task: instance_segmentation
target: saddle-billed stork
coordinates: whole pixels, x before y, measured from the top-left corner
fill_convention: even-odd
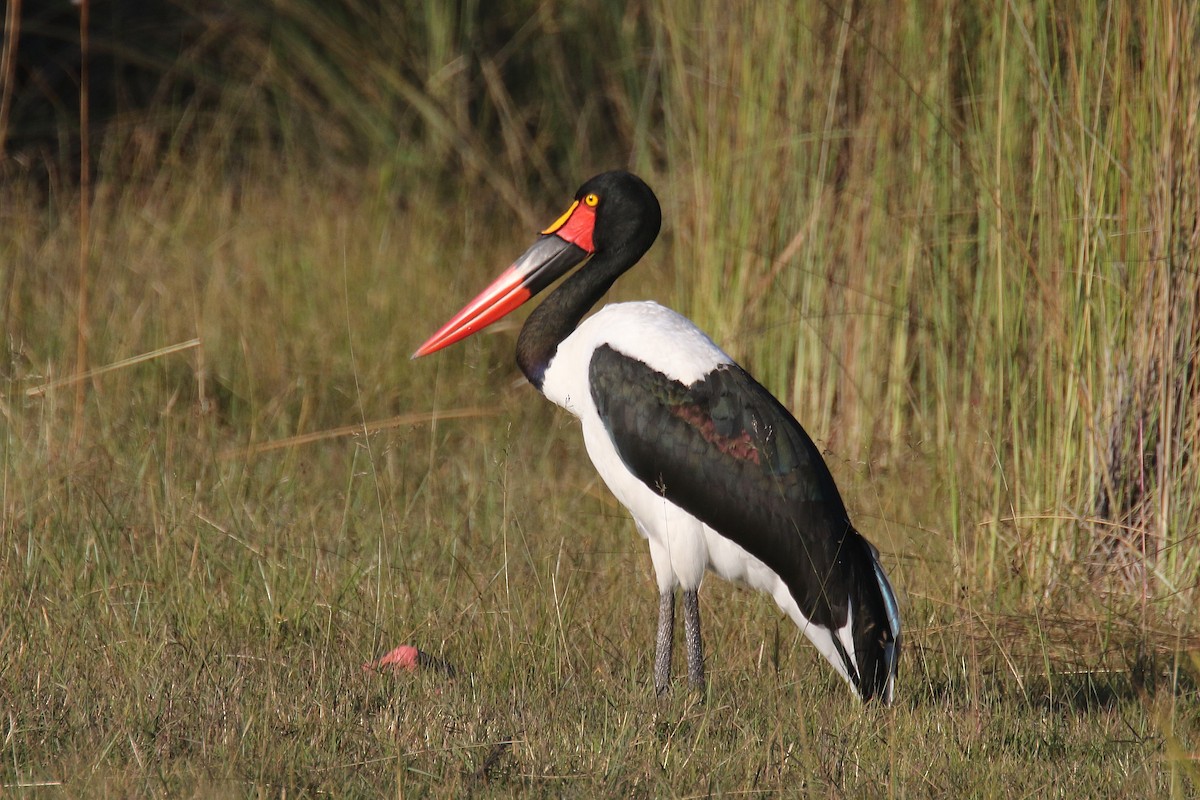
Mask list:
[[[690,684],[698,689],[704,686],[704,662],[697,592],[707,567],[722,577],[768,593],[863,700],[892,701],[901,637],[897,602],[874,548],[853,528],[833,478],[814,443],[786,408],[686,318],[651,301],[611,304],[580,322],[618,277],[635,264],[655,241],[661,225],[661,208],[650,186],[632,174],[613,170],[590,179],[577,191],[573,204],[511,266],[418,349],[412,358],[427,355],[469,336],[517,308],[581,262],[590,259],[530,314],[518,337],[516,359],[524,374],[545,396],[580,419],[587,451],[609,489],[632,514],[638,530],[648,541],[660,595],[654,678],[659,695],[668,690],[675,616],[675,588],[682,589]]]

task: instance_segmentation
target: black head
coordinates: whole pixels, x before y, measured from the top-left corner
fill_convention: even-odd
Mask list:
[[[592,206],[596,212],[592,237],[596,254],[608,257],[619,254],[632,255],[635,260],[648,250],[661,229],[661,207],[652,189],[640,178],[628,172],[618,170],[603,173],[591,178],[581,186],[574,197],[582,205]]]
[[[568,333],[620,274],[637,262],[653,243],[661,227],[661,207],[647,183],[625,171],[611,171],[590,178],[577,192],[573,203],[562,216],[542,232],[533,245],[481,293],[416,350],[413,357],[426,355],[473,334],[515,309],[591,256],[591,260],[562,286],[540,310],[528,322],[536,329],[552,316],[554,325],[552,345]]]

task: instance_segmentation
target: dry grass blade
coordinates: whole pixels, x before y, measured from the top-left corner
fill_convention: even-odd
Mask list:
[[[202,342],[198,337],[114,362],[110,364],[49,382],[26,389],[26,395],[30,397],[41,396],[56,389],[88,380],[92,378],[150,361],[169,355],[199,347]]]
[[[494,416],[499,413],[498,409],[470,407],[463,408],[404,414],[385,419],[342,426],[335,428],[225,450],[219,456],[224,460],[257,455],[276,450],[304,445],[335,438],[356,435],[367,435],[392,428],[433,423],[444,420]]]
[[[21,0],[11,0],[6,5],[3,48],[0,54],[0,161],[4,160],[6,153],[9,112],[12,98],[17,49],[19,42]]]

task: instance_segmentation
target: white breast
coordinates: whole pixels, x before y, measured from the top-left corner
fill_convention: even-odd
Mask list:
[[[597,347],[606,344],[626,355],[636,358],[655,370],[686,385],[696,382],[720,365],[734,362],[712,340],[685,317],[672,310],[653,302],[630,302],[608,305],[581,323],[573,333],[561,342],[544,376],[542,391],[547,398],[581,418],[596,413],[592,402],[588,374],[592,354]]]

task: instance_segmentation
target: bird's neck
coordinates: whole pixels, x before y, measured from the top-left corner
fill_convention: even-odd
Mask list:
[[[639,253],[632,258],[603,258],[598,254],[569,277],[542,302],[528,317],[518,337],[516,352],[518,365],[531,383],[540,391],[545,373],[561,342],[574,331],[583,317],[600,299],[623,272],[637,260]]]

